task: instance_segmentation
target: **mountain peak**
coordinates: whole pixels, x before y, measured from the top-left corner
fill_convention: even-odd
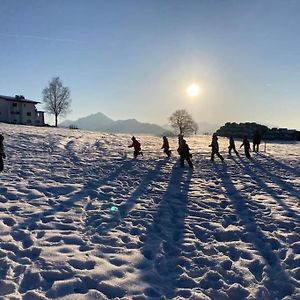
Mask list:
[[[62,127],[69,127],[70,125],[74,125],[79,128],[84,130],[97,131],[109,132],[116,133],[139,133],[159,135],[165,132],[166,130],[160,126],[155,124],[146,123],[140,122],[134,118],[130,119],[120,120],[115,121],[105,115],[101,112],[99,112],[80,118],[76,121],[66,120],[59,125]]]

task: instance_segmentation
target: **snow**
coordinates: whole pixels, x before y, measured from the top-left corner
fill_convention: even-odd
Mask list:
[[[160,147],[162,143],[161,137],[137,136],[143,147],[144,157],[132,160],[132,149],[127,149],[131,136],[63,129],[30,127],[14,125],[0,124],[0,131],[5,137],[4,143],[7,156],[4,172],[0,174],[0,299],[17,299],[32,300],[55,299],[202,299],[300,299],[300,143],[273,143],[267,145],[267,153],[252,153],[252,160],[246,159],[240,149],[241,157],[227,158],[227,139],[219,138],[221,152],[225,158],[225,164],[218,160],[210,163],[210,136],[196,136],[186,139],[193,153],[194,170],[179,167],[176,151],[177,139],[169,139],[173,154],[170,159],[166,158]]]

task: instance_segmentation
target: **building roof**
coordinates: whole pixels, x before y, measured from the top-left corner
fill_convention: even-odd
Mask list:
[[[20,102],[24,102],[36,104],[41,103],[39,102],[27,99],[24,96],[20,95],[16,95],[15,97],[0,95],[0,99],[3,99],[9,101]]]

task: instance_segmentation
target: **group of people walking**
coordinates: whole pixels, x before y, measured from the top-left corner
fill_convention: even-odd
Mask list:
[[[253,152],[259,152],[259,146],[261,142],[261,136],[258,130],[254,133],[253,140]],[[244,151],[245,155],[247,158],[251,158],[250,151],[251,148],[250,143],[247,136],[244,136],[243,141],[240,147],[244,147]],[[228,146],[229,152],[229,156],[231,156],[231,152],[233,149],[237,156],[239,156],[239,155],[235,147],[235,143],[233,138],[231,135],[229,138],[229,148]]]
[[[211,161],[214,161],[215,154],[216,155],[222,160],[220,161],[224,161],[224,158],[219,152],[218,138],[216,134],[213,134],[211,144],[209,145],[212,149],[211,154]],[[240,148],[244,147],[244,152],[246,157],[250,159],[251,158],[250,151],[251,148],[250,143],[247,136],[244,136],[242,143],[240,147]],[[259,132],[260,131],[256,131],[253,137],[253,152],[258,152],[259,150],[259,146],[261,142],[261,136]],[[228,153],[230,157],[233,150],[238,157],[240,155],[236,149],[235,142],[233,136],[230,136],[229,139]]]
[[[184,168],[184,163],[186,160],[190,168],[193,168],[193,164],[191,160],[192,156],[190,149],[184,138],[182,134],[178,134],[178,147],[177,151],[180,156],[180,166]],[[224,161],[224,157],[220,154],[219,149],[218,138],[216,134],[213,134],[211,144],[208,146],[211,147],[211,161],[214,161],[215,155],[221,159],[221,161]],[[136,159],[139,155],[143,156],[143,153],[141,149],[141,144],[134,136],[130,139],[132,140],[132,144],[127,147],[135,149],[133,155]],[[7,158],[6,157],[3,144],[4,138],[0,133],[0,172],[2,172],[4,165],[3,158]],[[246,135],[244,137],[243,141],[240,147],[244,147],[245,156],[250,159],[250,143]],[[261,137],[258,131],[254,134],[253,141],[253,151],[258,152],[261,141]],[[161,148],[168,157],[170,157],[172,152],[170,149],[168,140],[166,136],[163,136],[163,143]],[[233,136],[229,136],[228,152],[230,157],[233,150],[238,157],[239,155],[236,149],[235,142]]]
[[[214,161],[215,154],[216,155],[222,160],[220,161],[224,161],[224,158],[219,152],[218,138],[216,134],[213,134],[211,144],[209,145],[212,149],[211,156],[211,161]],[[240,148],[244,147],[244,152],[246,157],[250,159],[251,158],[250,151],[251,148],[250,143],[247,136],[244,136],[242,143],[240,147]],[[259,150],[259,146],[261,142],[261,136],[259,132],[260,131],[256,131],[253,137],[253,152],[258,152]],[[236,149],[235,142],[233,136],[230,136],[229,139],[228,153],[230,157],[233,150],[238,157],[240,155]]]
[[[191,159],[192,155],[190,153],[190,149],[184,138],[183,140],[183,135],[179,135],[178,138],[178,147],[177,151],[180,156],[180,161],[181,167],[184,167],[184,161],[186,160],[190,168],[193,168],[193,163],[192,165]],[[133,143],[129,145],[128,148],[133,148],[134,150],[133,155],[135,159],[139,155],[143,156],[143,153],[141,149],[141,143],[137,140],[135,136],[131,137],[132,142]],[[172,152],[170,149],[168,139],[166,136],[163,136],[163,143],[161,148],[168,157],[170,157]]]
[[[190,168],[193,168],[193,164],[191,160],[192,156],[190,149],[184,138],[182,134],[178,134],[178,147],[177,151],[180,156],[180,166],[184,168],[184,162],[186,160]],[[211,147],[211,161],[215,161],[215,155],[220,158],[223,163],[224,158],[219,151],[219,146],[217,134],[213,134],[211,144],[208,146]],[[132,144],[127,147],[134,147],[134,159],[139,155],[143,155],[141,149],[141,145],[133,135],[132,140]],[[244,147],[244,152],[246,157],[250,159],[251,158],[250,151],[251,147],[247,136],[244,136],[242,143],[240,147]],[[260,133],[256,131],[253,137],[253,152],[259,152],[259,146],[261,142],[261,138]],[[229,139],[228,153],[230,157],[232,150],[238,157],[239,154],[236,148],[235,143],[233,136],[230,136]],[[163,143],[161,149],[163,149],[165,154],[169,157],[171,156],[171,152],[168,140],[166,136],[163,136]]]

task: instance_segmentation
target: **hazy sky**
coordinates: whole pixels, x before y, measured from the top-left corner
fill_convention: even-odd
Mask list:
[[[30,99],[41,101],[43,89],[54,76],[60,76],[64,84],[70,88],[72,99],[72,112],[67,118],[72,120],[100,111],[114,119],[136,118],[141,121],[165,124],[173,111],[182,108],[186,109],[199,121],[221,124],[227,121],[255,121],[300,129],[300,0],[243,1],[207,0],[105,0],[0,0],[0,63],[1,67],[0,94],[5,95],[21,94]],[[195,98],[187,97],[186,88],[191,82],[199,82],[202,94]]]

